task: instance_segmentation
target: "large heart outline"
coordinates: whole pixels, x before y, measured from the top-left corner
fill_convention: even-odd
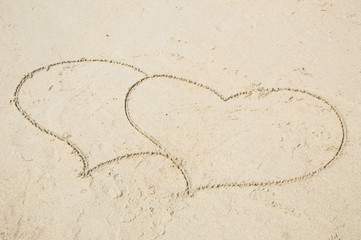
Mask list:
[[[322,97],[304,90],[289,88],[259,88],[252,91],[265,92],[293,91],[308,95],[320,101],[329,106],[336,116],[340,124],[342,132],[342,137],[339,145],[334,155],[330,160],[326,161],[324,165],[317,169],[300,176],[276,181],[258,182],[234,182],[200,186],[193,189],[188,176],[184,168],[179,163],[176,157],[172,156],[158,141],[145,131],[139,127],[135,121],[131,118],[131,114],[128,106],[128,102],[133,91],[142,83],[147,80],[162,77],[185,82],[207,90],[211,92],[225,102],[243,95],[249,94],[251,91],[244,91],[226,97],[210,87],[190,80],[170,75],[162,74],[149,76],[143,71],[132,65],[112,60],[96,59],[87,59],[83,58],[79,60],[64,61],[41,67],[25,75],[15,89],[13,96],[13,101],[17,109],[22,115],[27,120],[35,127],[41,131],[59,140],[64,142],[72,148],[74,153],[80,158],[83,166],[82,171],[79,175],[83,177],[91,176],[92,172],[100,168],[122,160],[139,156],[159,155],[164,157],[170,161],[179,171],[183,176],[186,186],[184,192],[188,195],[197,191],[225,187],[238,187],[261,186],[279,185],[299,181],[313,176],[321,171],[331,164],[339,155],[345,144],[346,134],[345,125],[340,114],[335,107]],[[47,70],[54,66],[64,64],[75,63],[78,62],[105,62],[129,67],[136,71],[143,73],[145,77],[138,81],[130,87],[124,100],[125,112],[127,118],[131,126],[161,150],[158,152],[139,152],[120,156],[101,163],[90,169],[88,161],[85,155],[79,147],[75,143],[64,137],[42,126],[33,119],[21,106],[19,100],[19,92],[23,85],[28,79],[32,78],[34,74],[40,71]]]
[[[186,186],[185,193],[190,194],[202,190],[226,187],[234,187],[261,186],[280,185],[295,182],[306,179],[313,176],[323,170],[333,162],[339,155],[344,146],[346,137],[346,132],[345,125],[341,116],[335,107],[322,97],[313,93],[304,90],[292,88],[258,88],[253,90],[240,92],[227,97],[210,87],[185,78],[180,78],[172,75],[160,74],[148,76],[140,80],[131,87],[126,95],[125,106],[126,115],[131,125],[140,133],[160,148],[165,155],[168,156],[175,165],[181,172],[186,182]],[[135,89],[145,82],[156,78],[167,78],[171,80],[184,82],[211,92],[224,102],[237,98],[243,95],[247,95],[256,92],[270,93],[286,91],[289,92],[295,92],[307,95],[325,104],[330,108],[337,118],[342,132],[342,136],[339,144],[333,156],[320,167],[314,170],[299,176],[284,179],[280,180],[260,181],[224,182],[226,183],[223,183],[202,185],[192,189],[190,181],[185,169],[180,164],[177,157],[172,155],[159,141],[144,129],[142,129],[132,117],[129,107],[130,98]]]

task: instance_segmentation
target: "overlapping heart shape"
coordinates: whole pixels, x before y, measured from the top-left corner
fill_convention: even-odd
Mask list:
[[[104,165],[107,161],[114,162],[133,156],[154,154],[158,152],[156,147],[131,127],[124,113],[124,99],[129,87],[141,78],[147,75],[144,72],[134,67],[117,61],[93,59],[83,59],[72,61],[68,61],[52,64],[38,69],[26,75],[21,81],[14,94],[15,105],[25,118],[37,128],[43,132],[52,136],[68,144],[80,159],[83,165],[83,171],[79,174],[86,176],[97,167]]]
[[[211,188],[231,186],[253,186],[278,184],[294,182],[314,175],[330,164],[340,152],[344,143],[345,133],[344,125],[340,116],[336,109],[323,98],[303,90],[287,88],[258,88],[242,92],[226,97],[212,88],[190,80],[168,75],[154,75],[143,79],[133,85],[128,92],[126,99],[126,109],[129,122],[141,133],[161,149],[175,161],[185,174],[190,187],[194,191]],[[143,112],[131,112],[133,106],[143,106]],[[291,144],[292,156],[287,153],[286,146]],[[309,139],[311,134],[315,139]],[[339,144],[334,144],[336,138]]]
[[[199,190],[222,187],[276,185],[298,181],[312,176],[324,169],[339,155],[345,142],[345,126],[337,109],[323,98],[304,90],[285,88],[259,88],[237,93],[228,97],[209,87],[193,81],[168,75],[157,75],[149,76],[138,68],[127,64],[111,60],[86,59],[51,64],[35,70],[24,76],[16,88],[13,99],[16,107],[31,124],[40,130],[68,144],[82,161],[83,167],[82,176],[87,176],[97,169],[118,161],[136,156],[160,155],[172,162],[182,175],[186,185],[184,193],[191,193]],[[36,74],[48,71],[56,66],[62,66],[74,64],[89,64],[94,62],[114,65],[136,73],[122,79],[126,84],[121,86],[123,90],[117,96],[124,104],[121,110],[125,117],[117,116],[122,121],[127,120],[131,136],[137,136],[121,156],[104,159],[90,169],[89,164],[89,152],[84,153],[83,148],[68,137],[51,130],[30,114],[20,105],[19,96],[24,84]],[[126,128],[125,124],[119,125],[120,129]],[[109,96],[114,99],[116,91]],[[81,90],[77,96],[84,96]],[[134,107],[141,110],[133,112]],[[149,147],[151,142],[156,148]],[[112,91],[116,86],[109,86]],[[80,111],[73,111],[74,116]],[[116,72],[114,76],[124,73]],[[89,73],[88,78],[95,77]],[[78,88],[85,87],[79,83]],[[135,78],[141,74],[140,80]]]

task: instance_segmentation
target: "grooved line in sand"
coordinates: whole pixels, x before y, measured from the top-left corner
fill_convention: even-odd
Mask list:
[[[339,155],[345,144],[346,136],[346,130],[344,122],[340,114],[335,107],[322,97],[305,90],[290,88],[259,88],[247,91],[240,92],[227,97],[208,86],[187,79],[165,74],[160,74],[149,76],[143,71],[132,65],[112,60],[100,59],[87,59],[83,58],[79,60],[64,61],[48,65],[37,69],[25,75],[17,86],[13,94],[13,100],[17,109],[22,115],[27,120],[35,127],[41,131],[58,139],[64,142],[72,148],[74,153],[79,157],[83,167],[82,171],[78,176],[85,177],[90,177],[91,173],[105,166],[127,159],[139,156],[162,156],[168,159],[177,169],[183,176],[185,183],[185,190],[177,194],[177,196],[184,195],[193,195],[196,191],[221,188],[234,187],[253,187],[262,186],[281,185],[301,181],[311,177],[328,167]],[[140,128],[137,124],[131,117],[131,112],[128,105],[132,92],[143,82],[161,77],[183,82],[208,90],[225,102],[231,99],[252,94],[256,92],[267,94],[284,91],[302,93],[310,96],[320,101],[329,106],[334,113],[338,120],[342,131],[342,136],[339,145],[332,158],[322,166],[315,170],[297,177],[280,180],[276,180],[260,182],[254,181],[233,182],[214,184],[210,184],[192,188],[187,174],[185,170],[179,162],[177,158],[171,155],[157,140]],[[99,164],[90,169],[87,157],[77,145],[68,139],[42,126],[33,119],[21,106],[19,100],[19,93],[21,88],[28,79],[32,78],[35,73],[46,70],[47,72],[51,67],[64,64],[80,63],[83,62],[103,62],[128,67],[144,75],[145,77],[133,84],[129,89],[124,100],[125,114],[131,126],[142,135],[149,140],[161,150],[160,152],[141,152],[123,155]]]

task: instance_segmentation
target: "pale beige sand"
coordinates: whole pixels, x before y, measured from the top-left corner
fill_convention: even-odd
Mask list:
[[[323,239],[328,240],[361,239],[361,13],[361,2],[355,0],[315,1],[100,1],[50,1],[0,0],[0,132],[0,239],[303,239]]]

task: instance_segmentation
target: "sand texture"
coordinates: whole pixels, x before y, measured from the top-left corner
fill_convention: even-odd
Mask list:
[[[0,240],[24,239],[159,239],[215,239],[336,240],[361,239],[361,2],[355,0],[295,1],[148,1],[82,0],[76,1],[0,0]]]

